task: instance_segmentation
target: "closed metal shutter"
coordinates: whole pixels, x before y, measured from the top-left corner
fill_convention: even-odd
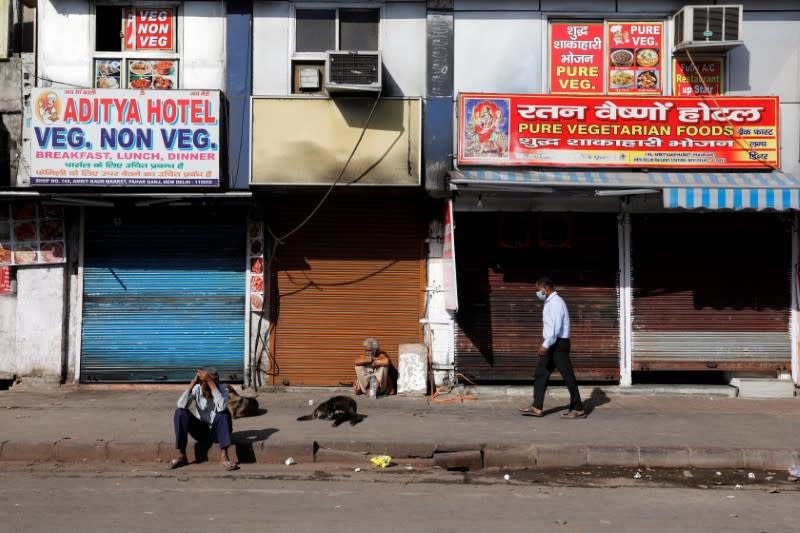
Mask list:
[[[642,215],[632,217],[633,275],[633,370],[756,370],[790,368],[791,344],[789,329],[790,301],[790,235],[788,222],[777,216],[766,214],[716,214]]]
[[[353,382],[355,357],[363,353],[363,339],[375,336],[396,366],[399,344],[421,342],[421,323],[424,286],[422,251],[425,233],[419,198],[379,199],[375,193],[367,198],[332,198],[299,230],[278,247],[275,262],[278,296],[273,313],[277,313],[276,327],[273,332],[275,356],[273,382],[278,384],[334,386]],[[296,227],[316,205],[318,198],[295,199],[283,203],[275,211],[279,218],[277,235],[282,235]]]
[[[193,214],[182,210],[182,216],[164,215],[154,209],[127,214],[90,213],[86,225],[83,286],[83,328],[81,348],[81,382],[170,382],[190,380],[199,366],[214,365],[226,382],[243,380],[245,303],[245,222],[203,223],[201,219],[214,219],[210,214]]]
[[[578,378],[588,380],[618,380],[620,358],[617,275],[618,264],[617,223],[614,214],[571,214],[572,240],[569,246],[554,248],[541,246],[536,237],[539,218],[535,213],[530,216],[532,238],[529,246],[513,249],[498,247],[499,219],[505,215],[457,213],[455,230],[459,302],[456,333],[456,369],[469,378],[480,381],[508,382],[532,380],[537,360],[537,351],[542,341],[542,304],[535,296],[533,285],[540,276],[551,277],[568,307],[571,325],[571,358]],[[561,379],[560,373],[554,372],[553,379]]]

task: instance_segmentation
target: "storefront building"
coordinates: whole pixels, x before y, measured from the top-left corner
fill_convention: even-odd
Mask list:
[[[363,352],[362,342],[369,336],[377,339],[396,367],[400,344],[421,342],[426,280],[425,245],[428,201],[423,189],[422,148],[426,7],[424,2],[341,3],[253,2],[253,81],[250,120],[250,185],[266,215],[266,319],[252,326],[262,338],[258,355],[264,363],[264,382],[282,385],[342,386],[354,382],[354,359]]]
[[[538,2],[539,10],[520,11],[514,3],[454,2],[454,167],[448,176],[453,205],[457,305],[447,306],[454,330],[450,363],[454,371],[480,383],[530,382],[541,333],[541,312],[531,286],[540,276],[550,276],[569,305],[572,320],[573,358],[579,379],[630,385],[666,371],[678,382],[682,373],[716,371],[730,377],[754,375],[797,380],[797,211],[800,206],[798,99],[795,68],[775,57],[771,43],[778,42],[788,50],[800,50],[794,31],[800,12],[779,2],[723,6],[684,6],[677,2]],[[481,44],[494,37],[525,53],[498,54]],[[479,32],[486,40],[468,39]]]
[[[10,290],[3,296],[2,369],[25,382],[41,380],[47,383],[164,383],[188,381],[198,366],[213,363],[226,381],[243,382],[250,380],[249,331],[250,302],[259,296],[253,287],[251,265],[258,265],[254,242],[263,242],[262,216],[246,190],[238,190],[229,168],[226,106],[226,3],[205,2],[97,2],[55,0],[38,3],[36,83],[27,96],[23,166],[13,187],[0,200],[0,242],[10,274]]]

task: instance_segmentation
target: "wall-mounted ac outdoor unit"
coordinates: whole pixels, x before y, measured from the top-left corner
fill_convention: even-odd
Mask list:
[[[679,52],[684,50],[710,52],[722,52],[743,44],[741,39],[742,23],[742,5],[699,5],[697,6],[687,6],[678,11],[672,18],[674,30],[674,51]]]
[[[326,55],[325,76],[325,86],[328,92],[380,92],[382,87],[382,68],[381,55],[379,51],[327,51]]]

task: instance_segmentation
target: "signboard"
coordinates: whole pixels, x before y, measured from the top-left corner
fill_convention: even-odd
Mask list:
[[[178,60],[166,59],[144,59],[140,58],[123,60],[123,58],[103,58],[94,60],[94,74],[95,78],[94,87],[102,89],[116,89],[121,88],[144,89],[157,89],[162,90],[178,88]]]
[[[663,94],[663,63],[662,58],[663,22],[608,22],[608,94]]]
[[[689,59],[677,58],[673,60],[674,83],[673,88],[673,94],[677,96],[686,96],[721,95],[723,91],[723,58],[693,58],[694,66]]]
[[[446,309],[455,311],[458,309],[457,288],[454,237],[454,225],[452,200],[449,200],[445,206],[444,218],[443,223],[444,228],[442,257],[443,261],[443,281],[444,303]]]
[[[42,205],[32,202],[0,202],[0,266],[65,263],[65,239],[63,213],[60,207]]]
[[[428,96],[453,96],[453,12],[433,12],[429,11],[427,15],[427,46],[428,52],[427,79]]]
[[[467,93],[459,95],[458,164],[596,167],[675,168],[778,168],[780,163],[778,142],[779,110],[778,97],[716,97],[713,102],[693,97],[640,97],[521,95]]]
[[[143,51],[174,51],[174,36],[175,24],[174,9],[167,7],[155,7],[151,8],[125,8],[124,38],[125,50],[130,51],[136,50]]]
[[[2,266],[0,269],[0,294],[6,294],[11,292],[11,284],[10,267],[6,266]]]
[[[211,187],[219,185],[220,165],[220,96],[218,91],[152,91],[36,88],[32,90],[31,146],[30,163],[32,185],[129,186]]]
[[[603,94],[605,73],[604,52],[604,23],[555,22],[550,25],[550,93],[555,94]]]

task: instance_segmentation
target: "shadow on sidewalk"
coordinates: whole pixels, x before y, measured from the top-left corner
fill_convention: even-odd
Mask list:
[[[611,400],[602,389],[595,387],[592,392],[589,398],[583,402],[585,411],[587,415],[591,414],[596,407],[609,403]]]
[[[239,463],[255,463],[256,459],[253,449],[253,443],[260,442],[267,440],[273,434],[279,431],[277,428],[265,428],[267,429],[255,430],[234,431],[232,437],[234,447],[235,445],[236,455]]]

